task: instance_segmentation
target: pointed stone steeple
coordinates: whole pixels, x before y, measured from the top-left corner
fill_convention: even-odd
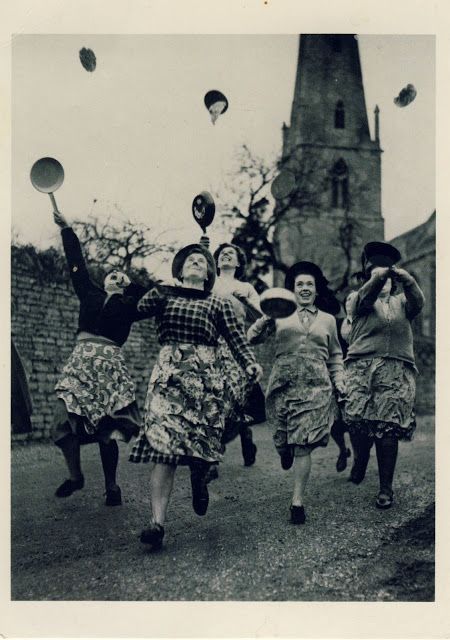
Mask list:
[[[356,269],[363,244],[370,240],[382,240],[384,236],[384,223],[381,213],[381,152],[379,140],[379,117],[376,113],[376,135],[373,141],[370,136],[357,38],[354,34],[300,35],[298,63],[292,107],[290,126],[283,125],[283,147],[282,164],[295,173],[297,185],[297,196],[291,198],[286,212],[286,199],[277,199],[275,211],[283,213],[275,229],[274,242],[277,255],[287,266],[300,259],[309,259],[321,265],[331,281],[337,285],[344,270]]]

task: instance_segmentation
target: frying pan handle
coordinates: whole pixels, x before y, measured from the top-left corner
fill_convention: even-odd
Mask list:
[[[53,193],[49,192],[51,193],[48,194],[51,200],[54,210],[55,211],[59,213],[60,213],[58,209],[56,201]]]

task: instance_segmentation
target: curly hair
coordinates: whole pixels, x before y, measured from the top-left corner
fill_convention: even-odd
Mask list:
[[[239,264],[235,272],[235,277],[239,280],[244,280],[247,263],[246,257],[244,251],[238,246],[234,244],[230,243],[222,243],[215,251],[213,255],[216,265],[217,274],[220,275],[220,270],[217,265],[219,256],[223,249],[229,247],[233,248],[236,252],[238,259]]]

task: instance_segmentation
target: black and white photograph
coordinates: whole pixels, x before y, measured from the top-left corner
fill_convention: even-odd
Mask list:
[[[10,427],[10,603],[155,603],[342,603],[436,603],[435,513],[436,479],[436,35],[423,32],[352,33],[329,26],[303,31],[300,21],[282,33],[159,33],[17,32],[11,40]]]

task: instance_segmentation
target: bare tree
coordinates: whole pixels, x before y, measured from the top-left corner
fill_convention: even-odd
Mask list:
[[[110,215],[105,219],[90,215],[87,220],[75,220],[73,226],[81,242],[87,261],[91,263],[111,268],[116,267],[128,272],[132,265],[137,269],[139,262],[142,267],[142,261],[150,257],[158,257],[159,262],[167,262],[175,247],[164,240],[165,232],[156,233],[149,227],[142,223],[133,222],[129,219],[117,220]],[[116,207],[119,212],[124,214]]]
[[[237,156],[238,168],[236,173],[229,181],[227,192],[232,193],[231,198],[234,203],[231,207],[222,207],[222,218],[227,229],[232,235],[232,241],[239,245],[245,252],[249,266],[248,276],[258,289],[265,288],[261,276],[267,274],[271,268],[286,272],[289,266],[284,263],[281,256],[277,255],[273,240],[274,227],[292,210],[300,211],[306,207],[310,210],[315,210],[320,206],[322,193],[328,177],[316,156],[307,150],[302,150],[301,161],[293,153],[282,159],[267,161],[256,155],[244,144]],[[277,174],[288,170],[295,178],[295,188],[284,199],[278,199],[273,207],[273,199],[270,193],[270,186]]]

